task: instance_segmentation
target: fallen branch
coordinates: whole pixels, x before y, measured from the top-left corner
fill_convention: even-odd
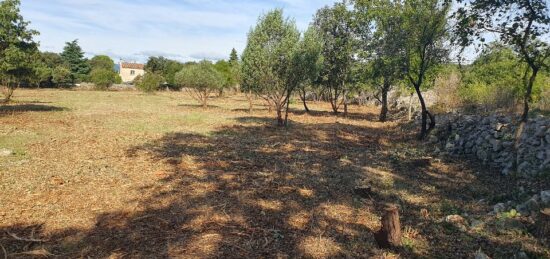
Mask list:
[[[20,241],[31,242],[47,242],[48,240],[41,239],[27,238],[23,238],[19,237],[13,233],[7,232],[7,234],[16,240]]]

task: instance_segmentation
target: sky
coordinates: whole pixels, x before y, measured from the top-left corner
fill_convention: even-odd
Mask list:
[[[21,10],[23,17],[31,23],[30,27],[39,31],[38,39],[42,51],[61,52],[66,42],[77,39],[88,57],[96,55],[108,55],[117,62],[121,60],[130,61],[145,62],[149,56],[162,56],[181,61],[212,60],[227,59],[232,48],[236,48],[240,54],[244,48],[248,31],[256,24],[259,15],[275,8],[284,8],[285,15],[295,19],[299,30],[306,30],[316,10],[326,5],[331,5],[335,0],[153,0],[22,0]]]

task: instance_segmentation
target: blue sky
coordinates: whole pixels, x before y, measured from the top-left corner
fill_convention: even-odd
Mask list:
[[[208,59],[214,60],[227,57],[234,46],[241,53],[246,43],[246,34],[256,22],[259,15],[273,8],[284,8],[286,15],[295,18],[299,29],[305,30],[317,9],[336,1],[332,0],[154,0],[23,0],[21,10],[24,18],[31,22],[31,27],[40,31],[39,40],[43,51],[60,52],[67,41],[78,39],[87,56],[101,54],[110,55],[116,62],[120,59],[144,62],[148,56],[160,55],[182,61]]]

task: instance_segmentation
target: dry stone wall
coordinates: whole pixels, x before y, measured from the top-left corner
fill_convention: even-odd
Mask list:
[[[519,123],[506,116],[494,115],[485,117],[474,115],[448,115],[438,117],[438,126],[428,141],[436,145],[436,151],[453,155],[461,155],[474,157],[489,165],[499,168],[505,176],[516,172],[520,175],[527,176],[532,176],[550,171],[550,118],[539,116],[529,121],[526,125],[517,149],[515,147],[515,136]]]

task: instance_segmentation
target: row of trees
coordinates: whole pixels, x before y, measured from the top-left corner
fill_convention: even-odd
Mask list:
[[[415,91],[422,108],[422,121],[419,138],[424,138],[435,126],[435,116],[428,109],[422,93],[444,66],[449,64],[452,49],[464,49],[470,46],[483,44],[487,32],[499,35],[501,44],[519,62],[523,62],[522,89],[524,108],[522,120],[526,122],[537,76],[541,70],[548,69],[550,50],[548,43],[543,40],[548,35],[550,20],[547,3],[543,0],[486,0],[458,1],[457,12],[451,12],[451,1],[443,0],[355,0],[350,3],[345,1],[318,10],[308,30],[301,35],[292,19],[284,17],[282,10],[274,10],[260,17],[257,25],[249,33],[247,46],[242,55],[242,88],[262,97],[275,106],[279,125],[287,125],[288,103],[293,92],[298,90],[307,110],[305,99],[306,88],[321,88],[330,101],[334,113],[338,113],[342,106],[347,113],[347,97],[361,86],[369,85],[380,93],[382,106],[380,120],[386,120],[388,109],[388,92],[397,84],[405,84]]]
[[[30,86],[63,87],[72,86],[80,82],[87,81],[95,83],[98,88],[106,88],[115,83],[119,83],[121,79],[114,70],[114,61],[107,56],[97,56],[89,60],[84,57],[84,53],[77,40],[66,43],[62,53],[41,52],[37,49],[39,45],[34,39],[40,32],[28,28],[29,22],[25,21],[20,14],[20,0],[5,0],[0,3],[0,60],[0,82],[6,102],[10,100],[15,89],[21,86]]]

